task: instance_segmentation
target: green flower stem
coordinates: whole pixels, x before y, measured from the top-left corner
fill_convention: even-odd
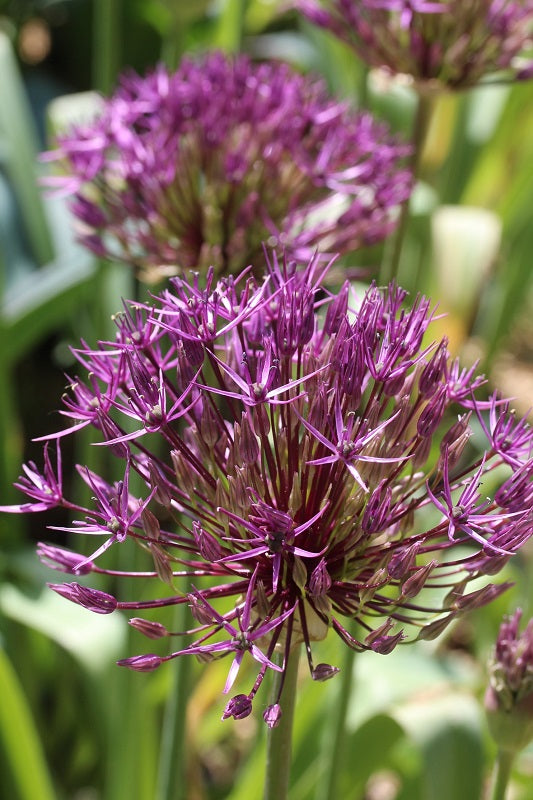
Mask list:
[[[93,7],[93,28],[94,34],[93,39],[95,43],[93,55],[93,87],[107,95],[111,91],[115,83],[120,68],[121,50],[121,22],[120,18],[121,10],[121,0],[95,0]]]
[[[191,687],[191,657],[184,656],[175,658],[170,665],[172,672],[172,681],[164,715],[159,766],[158,777],[158,789],[157,796],[158,800],[187,800],[187,752],[186,719],[187,704]],[[176,630],[186,630],[188,623],[189,608],[185,602],[176,607],[175,622]]]
[[[232,53],[236,53],[241,50],[243,37],[245,16],[248,4],[248,0],[227,0],[227,1],[221,12],[218,29],[215,39],[216,45],[227,52]]]
[[[505,800],[507,787],[510,779],[511,771],[515,756],[513,751],[500,749],[497,755],[494,770],[491,800]]]
[[[173,18],[166,31],[162,39],[161,52],[161,57],[163,62],[170,71],[175,71],[179,64],[185,48],[185,24],[181,18],[178,10],[173,10]]]
[[[419,176],[421,159],[435,103],[432,96],[418,93],[416,110],[414,118],[411,140],[412,152],[409,166],[415,183]],[[410,199],[408,198],[401,206],[399,222],[394,239],[390,259],[384,258],[380,278],[380,283],[385,284],[397,278],[399,269],[403,246],[409,222],[410,210]]]
[[[287,800],[290,775],[292,748],[292,734],[296,695],[300,647],[296,647],[289,655],[280,702],[283,712],[278,726],[268,731],[266,774],[264,800]],[[282,677],[282,673],[276,673],[273,690],[273,697],[276,697]]]
[[[147,784],[151,781],[153,786],[154,768],[149,744],[153,734],[153,717],[149,710],[145,686],[146,682],[139,681],[140,676],[132,671],[111,664],[106,707],[108,729],[107,734],[105,787],[103,794],[104,800],[139,800],[145,796]],[[110,549],[113,557],[112,568],[119,570],[134,570],[142,561],[142,554],[139,548],[133,548],[130,553],[120,547]],[[128,625],[124,651],[131,652],[138,644],[136,632]],[[133,595],[135,578],[128,578],[122,585],[125,596]],[[130,490],[135,493],[136,482],[132,479]]]
[[[323,759],[325,766],[323,777],[317,788],[316,800],[334,800],[338,797],[337,790],[337,780],[344,755],[345,727],[347,713],[353,682],[353,665],[355,654],[350,648],[346,647],[344,651],[344,657],[337,683],[337,695],[335,699],[335,704],[330,715],[328,728],[322,749]]]

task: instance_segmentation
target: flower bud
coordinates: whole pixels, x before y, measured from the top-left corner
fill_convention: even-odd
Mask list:
[[[410,599],[416,596],[423,588],[430,574],[437,565],[438,561],[432,560],[426,565],[418,569],[402,584],[401,595],[403,600]]]
[[[131,618],[128,623],[134,628],[142,633],[150,639],[157,639],[162,638],[168,635],[168,632],[165,626],[160,623],[154,621],[150,621],[142,618]]]
[[[331,586],[332,582],[331,578],[327,570],[325,558],[322,558],[311,574],[309,581],[309,593],[315,597],[319,597],[325,595]]]
[[[142,672],[150,672],[158,668],[162,664],[162,659],[158,656],[154,654],[146,654],[120,660],[116,662],[118,666],[123,666],[135,671]]]
[[[40,542],[37,547],[37,553],[43,564],[59,571],[79,575],[85,575],[91,572],[94,567],[93,562],[85,560],[82,555],[57,547],[49,545]]]
[[[530,620],[525,630],[519,635],[518,628],[522,613],[519,608],[512,617],[505,619],[500,628],[495,646],[489,662],[489,684],[485,697],[485,707],[490,731],[500,749],[517,753],[533,739],[533,620]]]
[[[250,715],[252,708],[252,701],[247,695],[239,694],[230,699],[222,715],[222,720],[232,717],[236,720],[245,718]]]
[[[277,727],[281,719],[282,711],[280,705],[277,703],[267,707],[263,713],[263,718],[265,722],[270,729]]]
[[[48,584],[48,586],[62,596],[95,613],[102,614],[108,614],[113,612],[118,606],[117,600],[111,595],[105,592],[80,585],[75,582],[70,584]]]
[[[311,674],[313,680],[319,682],[323,682],[328,680],[332,678],[340,672],[339,668],[325,663],[321,663],[315,666]]]

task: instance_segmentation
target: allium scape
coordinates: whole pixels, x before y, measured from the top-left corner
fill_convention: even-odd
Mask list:
[[[120,665],[147,672],[176,657],[232,657],[224,692],[230,694],[244,679],[238,673],[244,658],[258,670],[253,685],[231,697],[223,716],[246,717],[267,670],[284,673],[290,649],[304,643],[312,678],[324,681],[339,672],[335,666],[315,662],[312,645],[333,631],[347,647],[387,655],[402,641],[433,638],[461,613],[488,603],[509,585],[478,581],[497,572],[531,535],[533,490],[532,431],[498,395],[482,400],[475,397],[484,380],[449,357],[445,340],[431,343],[427,331],[435,314],[428,299],[418,296],[407,305],[405,292],[394,284],[383,290],[374,285],[358,298],[346,283],[333,295],[323,282],[328,268],[316,258],[302,265],[271,257],[261,280],[245,269],[239,276],[175,278],[151,305],[130,301],[116,318],[116,341],[81,346],[76,355],[87,376],[73,379],[62,412],[71,426],[46,438],[43,470],[30,463],[18,483],[29,502],[2,510],[29,513],[61,505],[73,515],[70,533],[103,537],[89,558],[46,543],[39,546],[40,557],[50,566],[76,576],[112,573],[117,596],[75,582],[51,585],[61,595],[99,614],[122,609],[135,616],[129,622],[151,640],[188,638],[186,646],[125,658]],[[122,464],[124,478],[114,484],[80,464],[77,471],[94,496],[94,507],[84,509],[64,496],[59,455],[62,438],[91,425],[96,443],[108,448]],[[154,561],[145,571],[119,573],[105,568],[106,550],[138,544]],[[121,575],[144,586],[150,577],[170,587],[154,600],[120,596]],[[184,603],[191,608],[190,630],[172,632],[157,619],[158,609]],[[271,728],[281,719],[278,697],[263,713]],[[133,472],[146,488],[133,495]],[[469,422],[476,421],[475,447]]]

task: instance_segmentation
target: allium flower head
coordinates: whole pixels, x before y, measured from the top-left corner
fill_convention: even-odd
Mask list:
[[[71,511],[74,520],[68,531],[98,539],[88,557],[43,543],[39,551],[45,563],[84,581],[52,585],[58,593],[98,614],[127,609],[134,627],[152,641],[153,652],[125,658],[120,665],[147,672],[176,657],[231,657],[224,693],[232,693],[223,717],[246,717],[267,670],[284,671],[290,649],[304,643],[312,677],[320,682],[336,676],[337,666],[315,661],[316,643],[333,631],[347,647],[388,655],[403,640],[434,637],[462,612],[486,604],[507,587],[476,579],[496,573],[532,534],[532,432],[497,395],[485,402],[475,398],[482,379],[449,358],[445,340],[429,344],[428,331],[433,315],[428,299],[416,297],[408,308],[403,291],[392,283],[385,292],[374,286],[357,299],[347,283],[333,296],[322,285],[327,270],[315,258],[302,267],[273,259],[261,281],[247,271],[215,281],[212,269],[204,278],[175,278],[152,304],[129,303],[117,318],[117,339],[76,352],[88,378],[75,377],[63,411],[71,426],[48,437],[43,478],[33,463],[18,484],[31,501],[4,511],[41,511],[55,504]],[[97,443],[111,450],[123,467],[123,478],[112,484],[85,467],[77,469],[94,497],[93,508],[83,508],[66,498],[48,452],[68,434],[92,425]],[[109,548],[140,545],[152,562],[142,573],[112,573],[118,596],[87,586],[91,573],[105,573]],[[191,625],[188,631],[170,632],[158,618],[158,609],[184,602],[190,607]],[[120,575],[139,576],[140,594],[150,578],[163,581],[160,598],[121,595]],[[263,711],[266,724],[276,726],[282,712],[278,697]],[[244,692],[241,664],[255,667],[257,678]],[[477,416],[482,423],[474,437],[468,423]],[[179,640],[169,653],[166,639]],[[503,478],[495,485],[494,467]],[[178,644],[185,632],[190,643]]]
[[[394,74],[406,74],[412,77],[420,89],[459,89],[473,86],[496,73],[503,73],[515,79],[529,78],[533,73],[533,61],[530,57],[533,27],[533,2],[528,0],[325,0],[296,0],[297,7],[314,22],[329,29],[351,46],[362,60],[373,67],[384,68]]]
[[[106,103],[95,122],[76,128],[60,138],[58,150],[49,155],[61,159],[67,174],[49,180],[75,196],[71,209],[82,224],[81,240],[98,254],[124,260],[145,273],[175,274],[184,269],[214,266],[217,273],[234,272],[251,263],[262,270],[262,242],[281,247],[304,260],[316,252],[339,253],[381,240],[394,228],[394,208],[409,196],[412,179],[402,163],[409,150],[367,113],[357,113],[329,97],[322,82],[300,75],[281,63],[253,64],[245,55],[230,59],[217,52],[196,60],[185,59],[173,75],[161,65],[143,79],[135,74],[124,75],[116,92]]]
[[[533,620],[530,620],[521,634],[519,628],[522,612],[519,608],[512,617],[504,619],[499,631],[496,643],[489,664],[489,686],[484,699],[491,733],[500,747],[505,750],[520,751],[533,737]]]

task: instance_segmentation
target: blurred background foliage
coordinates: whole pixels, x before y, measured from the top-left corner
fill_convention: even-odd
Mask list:
[[[72,360],[68,345],[104,336],[121,297],[140,291],[125,268],[97,263],[76,245],[64,203],[40,197],[37,152],[47,146],[59,116],[77,117],[83,92],[111,90],[121,69],[143,70],[161,60],[174,67],[183,53],[210,48],[249,52],[253,57],[286,59],[302,70],[322,74],[333,92],[387,120],[395,130],[409,137],[415,101],[409,87],[366,69],[342,44],[306,23],[279,0],[0,0],[0,369],[1,503],[17,501],[11,487],[23,461],[39,455],[30,440],[58,425],[56,411]],[[158,763],[164,744],[163,708],[173,680],[170,669],[146,675],[116,669],[114,661],[144,646],[120,616],[96,617],[43,588],[51,576],[34,555],[35,541],[47,536],[43,520],[1,516],[0,527],[0,796],[20,800],[158,800]],[[430,293],[447,314],[434,334],[448,334],[452,350],[469,362],[479,359],[490,381],[512,397],[522,414],[531,406],[533,375],[531,255],[533,251],[533,87],[533,83],[486,87],[436,99],[400,264],[399,281],[412,292]],[[469,615],[437,642],[416,644],[385,657],[366,654],[357,658],[335,797],[360,800],[471,800],[482,797],[493,754],[480,705],[485,683],[484,665],[503,613],[520,605],[531,616],[531,547],[511,561],[504,575],[515,587],[487,608]],[[194,664],[193,687],[187,709],[188,757],[174,796],[194,800],[247,800],[260,797],[264,766],[264,731],[256,718],[222,724],[224,661],[204,667]],[[324,800],[332,796],[323,779],[330,727],[329,713],[338,683],[316,684],[302,676],[295,728],[292,800]],[[528,749],[516,765],[513,798],[533,800],[533,748]],[[381,248],[350,255],[343,263],[374,269],[384,254]],[[322,660],[337,664],[336,641],[331,636],[323,645]],[[47,117],[50,101],[65,94],[67,106]],[[68,463],[90,456],[66,449]]]

